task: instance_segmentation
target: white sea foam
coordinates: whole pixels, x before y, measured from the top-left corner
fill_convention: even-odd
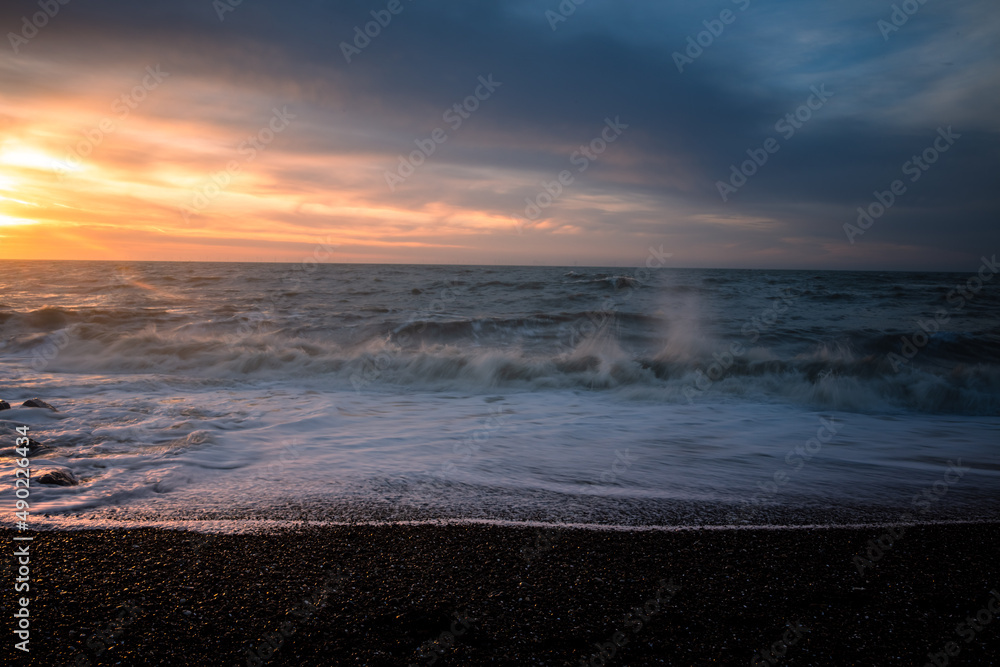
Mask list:
[[[32,486],[32,512],[138,519],[194,518],[297,519],[454,518],[598,523],[603,525],[726,524],[726,512],[758,500],[740,523],[783,524],[790,513],[818,517],[828,507],[839,522],[871,507],[890,517],[937,478],[952,459],[971,469],[934,507],[934,517],[983,513],[1000,489],[996,443],[1000,441],[1000,389],[995,300],[985,292],[899,370],[887,362],[900,337],[873,323],[894,316],[908,332],[908,318],[941,300],[932,276],[795,272],[661,272],[646,282],[620,279],[620,271],[480,267],[326,267],[288,282],[286,266],[136,264],[114,280],[114,267],[81,262],[43,280],[27,269],[6,280],[0,307],[0,396],[15,407],[0,413],[0,475],[13,471],[13,426],[26,423],[45,448],[31,457],[36,478],[49,469],[69,469],[82,483],[70,487]],[[808,459],[791,453],[816,438],[823,419],[844,425]],[[58,406],[59,412],[19,407],[21,401],[37,395]]]

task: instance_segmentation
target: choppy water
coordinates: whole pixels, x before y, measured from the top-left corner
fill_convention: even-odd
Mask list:
[[[78,262],[6,262],[0,266],[0,396],[16,407],[0,414],[0,449],[10,450],[14,424],[27,423],[47,449],[34,456],[35,476],[50,468],[69,468],[82,482],[76,487],[34,486],[35,512],[78,513],[99,517],[326,518],[461,517],[626,523],[791,522],[896,516],[907,507],[920,519],[992,516],[1000,485],[1000,277],[963,296],[969,274],[661,269],[637,275],[634,270],[585,268]],[[942,479],[951,460],[969,468],[925,509],[912,498]],[[37,395],[59,408],[58,413],[16,406]],[[0,471],[12,479],[13,460],[7,455]]]

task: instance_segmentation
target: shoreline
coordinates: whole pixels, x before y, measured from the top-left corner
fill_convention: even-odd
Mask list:
[[[84,519],[69,516],[66,520],[32,517],[35,533],[69,533],[85,531],[158,530],[172,530],[199,533],[234,535],[278,533],[318,529],[409,527],[490,527],[515,529],[576,530],[596,532],[653,533],[667,533],[697,531],[760,531],[845,529],[856,530],[902,527],[907,528],[922,526],[986,526],[1000,523],[1000,519],[985,517],[965,520],[953,519],[930,519],[923,521],[881,520],[860,521],[851,523],[814,523],[792,524],[772,523],[750,524],[617,524],[483,518],[395,519],[350,520],[236,519],[150,519],[146,520]],[[10,522],[0,522],[0,531],[11,531],[14,524]]]
[[[986,666],[1000,650],[1000,620],[982,626],[968,642],[955,626],[988,604],[991,589],[1000,588],[1000,523],[912,525],[888,543],[885,526],[722,530],[624,531],[526,526],[401,524],[329,526],[234,534],[147,528],[32,532],[32,652],[16,664],[233,665],[580,665],[737,665],[766,664],[813,665],[922,665],[953,641],[960,650],[953,664]],[[887,546],[873,561],[869,539]],[[2,529],[9,545],[16,533]]]

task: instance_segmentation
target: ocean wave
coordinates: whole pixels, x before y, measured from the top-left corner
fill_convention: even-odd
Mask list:
[[[10,272],[0,314],[0,366],[38,369],[58,383],[60,372],[105,375],[140,373],[152,378],[253,379],[321,378],[336,388],[423,387],[445,391],[458,387],[473,393],[495,388],[612,391],[641,400],[685,402],[691,399],[771,401],[860,410],[906,410],[963,414],[997,414],[1000,341],[996,308],[1000,295],[993,285],[957,300],[946,295],[968,277],[956,274],[908,274],[662,270],[639,282],[628,268],[440,267],[341,266],[298,271],[289,265],[179,265],[173,264],[100,265],[39,281],[29,273]],[[741,352],[725,361],[736,344]],[[921,333],[920,322],[934,331]]]
[[[304,336],[287,329],[251,330],[221,334],[204,328],[186,326],[167,331],[154,326],[131,332],[111,331],[94,326],[74,325],[67,327],[60,351],[47,363],[46,371],[101,374],[152,374],[209,378],[245,378],[326,377],[332,385],[360,391],[403,386],[448,391],[577,389],[591,391],[618,390],[641,400],[659,400],[676,403],[731,398],[792,402],[824,408],[862,411],[907,410],[929,413],[1000,415],[1000,364],[989,362],[997,353],[985,354],[996,342],[970,341],[968,336],[945,337],[937,344],[941,349],[952,347],[967,360],[956,364],[912,363],[895,367],[887,352],[892,350],[892,336],[877,335],[867,340],[872,351],[858,351],[855,344],[820,343],[792,356],[764,346],[750,346],[737,357],[711,341],[694,336],[684,344],[669,343],[653,355],[626,350],[609,325],[561,347],[512,344],[508,346],[471,345],[472,328],[485,322],[423,322],[405,323],[399,332],[410,332],[417,345],[399,345],[400,336],[386,332],[349,345],[317,336]],[[489,325],[514,329],[544,324],[538,320],[496,320]],[[47,343],[47,336],[19,340],[23,352]],[[938,360],[930,345],[922,353],[927,363]],[[977,359],[969,350],[981,349],[985,357]],[[434,342],[419,341],[421,333]]]
[[[577,280],[567,281],[571,284],[592,284],[615,289],[616,290],[627,288],[640,288],[644,283],[633,276],[621,274],[597,274],[593,277],[587,277],[586,274],[576,274],[569,276],[571,272],[566,274],[567,277],[577,277]]]
[[[108,325],[116,328],[123,325],[148,322],[160,318],[167,318],[169,311],[159,308],[69,308],[53,306],[46,306],[35,310],[23,311],[0,311],[0,326],[4,327],[5,333],[32,333],[62,329],[72,324],[81,323]]]

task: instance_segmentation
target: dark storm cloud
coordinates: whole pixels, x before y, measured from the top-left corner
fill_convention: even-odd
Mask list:
[[[567,166],[569,153],[598,135],[606,118],[619,118],[629,126],[614,154],[597,161],[576,189],[669,200],[672,211],[773,221],[740,230],[758,246],[781,243],[767,232],[846,245],[843,225],[900,175],[901,165],[933,142],[938,128],[952,126],[963,138],[919,179],[875,228],[858,241],[923,247],[929,264],[935,247],[971,254],[996,241],[998,129],[997,9],[994,2],[926,2],[896,30],[887,30],[893,3],[847,2],[821,6],[790,1],[656,2],[586,0],[553,29],[546,11],[559,11],[560,2],[445,2],[400,0],[401,12],[346,63],[342,46],[388,2],[289,2],[246,0],[221,15],[211,0],[152,3],[71,0],[24,49],[25,53],[72,51],[95,64],[132,53],[166,53],[180,67],[273,93],[292,90],[307,107],[308,139],[295,146],[302,153],[331,151],[383,154],[386,169],[442,123],[442,111],[474,92],[478,77],[491,75],[503,85],[441,151],[450,166],[519,171],[550,179]],[[418,207],[421,197],[450,196],[463,205],[512,212],[539,188],[522,182],[500,196],[495,189],[448,195],[460,173],[436,182],[423,178],[419,191],[403,186],[397,197]],[[781,148],[724,203],[716,184],[773,136]],[[774,124],[803,106],[819,85],[833,94],[787,139]],[[688,38],[721,25],[718,35],[678,71],[675,53],[685,53]],[[38,7],[18,0],[0,10],[1,25],[10,30]],[[607,229],[630,222],[597,212],[575,223],[583,230]],[[674,224],[689,235],[710,238],[718,229],[688,217]],[[648,217],[639,215],[632,224],[646,230]],[[732,23],[716,23],[723,11],[731,11]],[[308,181],[307,172],[288,176]]]

